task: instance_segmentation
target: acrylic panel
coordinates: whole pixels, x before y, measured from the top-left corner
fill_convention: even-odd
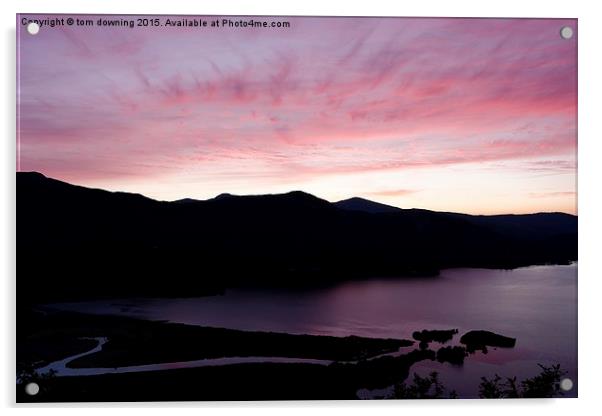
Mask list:
[[[17,402],[34,402],[577,397],[577,19],[545,19],[243,16],[67,15],[17,14]]]

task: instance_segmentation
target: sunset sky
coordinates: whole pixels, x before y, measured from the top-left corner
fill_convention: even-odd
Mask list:
[[[18,123],[17,166],[20,171],[38,171],[50,177],[85,186],[140,193],[156,199],[210,198],[224,192],[239,194],[279,193],[299,189],[331,201],[358,196],[397,206],[482,214],[554,211],[576,213],[576,72],[576,20],[337,18],[280,18],[260,18],[266,21],[290,21],[291,28],[125,28],[43,27],[34,37],[19,25]],[[568,41],[559,37],[562,26],[572,26],[575,36]]]

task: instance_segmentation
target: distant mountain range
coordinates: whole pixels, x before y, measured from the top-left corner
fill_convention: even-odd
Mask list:
[[[188,296],[218,292],[230,286],[314,286],[348,279],[378,276],[432,276],[443,268],[460,267],[510,268],[542,263],[565,263],[577,259],[577,216],[561,213],[481,216],[398,208],[359,198],[332,203],[300,191],[274,195],[240,196],[225,194],[206,201],[187,199],[171,202],[156,201],[138,194],[111,192],[68,184],[34,172],[17,173],[17,263],[19,288],[27,286],[27,295],[31,301],[109,296]]]

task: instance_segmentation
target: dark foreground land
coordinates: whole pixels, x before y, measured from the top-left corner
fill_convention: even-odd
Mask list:
[[[18,337],[17,402],[231,400],[357,399],[359,389],[383,389],[403,382],[408,378],[412,364],[424,360],[436,360],[461,365],[468,354],[500,340],[515,340],[484,331],[471,331],[464,336],[478,343],[479,347],[463,346],[444,346],[458,331],[454,329],[415,332],[415,337],[421,341],[419,346],[409,340],[299,335],[265,332],[253,332],[193,326],[120,317],[37,310],[21,313]],[[97,341],[86,337],[109,338],[100,351],[83,356],[67,363],[70,369],[111,369],[138,365],[182,362],[225,357],[280,357],[325,360],[325,363],[250,363],[188,368],[180,368],[174,364],[174,369],[106,374],[65,376],[36,370],[56,361],[89,351],[97,345]],[[25,385],[35,381],[41,388],[35,397],[25,394]],[[402,353],[401,347],[410,347]]]
[[[122,401],[169,401],[266,400],[357,399],[358,384],[365,384],[350,367],[312,365],[308,364],[242,364],[225,366],[148,372],[75,377],[58,377],[40,382],[42,389],[37,396],[27,396],[22,385],[17,386],[17,402],[24,402]]]
[[[386,356],[367,360],[365,359],[396,351],[401,347],[413,345],[413,341],[406,340],[298,335],[262,332],[251,332],[137,320],[128,318],[67,313],[51,313],[33,312],[27,318],[29,331],[18,336],[18,400],[23,402],[102,401],[313,399],[355,399],[358,388],[383,388],[406,378],[411,364],[422,359],[435,359],[434,351],[416,351],[397,357]],[[302,364],[237,364],[225,366],[89,376],[45,377],[32,372],[32,363],[37,369],[50,363],[93,348],[97,342],[81,337],[105,337],[109,339],[100,352],[82,357],[67,364],[73,368],[103,368],[197,360],[206,358],[251,356],[309,358],[335,361],[332,365]],[[35,380],[42,388],[37,396],[29,396],[24,393],[24,384]]]
[[[406,340],[365,338],[353,336],[343,337],[300,335],[282,333],[242,331],[229,329],[204,327],[120,317],[61,312],[45,312],[37,311],[20,317],[17,347],[18,355],[18,369],[26,369],[29,363],[37,363],[37,367],[92,349],[98,342],[85,338],[106,337],[110,340],[104,345],[101,352],[78,359],[72,363],[70,367],[114,367],[196,360],[210,358],[255,356],[308,358],[324,360],[355,361],[398,350],[401,347],[413,345],[413,341]]]

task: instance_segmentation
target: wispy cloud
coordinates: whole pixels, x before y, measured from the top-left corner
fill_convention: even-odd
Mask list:
[[[533,198],[547,198],[568,197],[575,197],[577,192],[573,191],[552,191],[550,192],[533,192],[529,193],[529,196]]]
[[[106,178],[113,184],[147,177],[158,195],[173,190],[162,187],[160,178],[184,176],[195,172],[198,188],[214,186],[217,180],[246,182],[250,193],[260,192],[270,181],[274,184],[297,181],[317,182],[327,177],[438,168],[466,164],[521,161],[524,175],[575,170],[567,160],[574,159],[576,142],[576,42],[559,39],[558,26],[575,24],[573,20],[501,19],[445,19],[291,18],[292,29],[276,31],[237,30],[207,31],[202,36],[185,29],[148,28],[144,31],[77,27],[47,31],[40,36],[21,36],[20,66],[21,168],[40,171],[63,179],[98,185]],[[436,183],[454,182],[452,177],[440,176]]]
[[[379,196],[387,196],[396,197],[409,195],[420,191],[409,189],[391,189],[389,190],[385,190],[373,191],[369,192],[369,194]]]

